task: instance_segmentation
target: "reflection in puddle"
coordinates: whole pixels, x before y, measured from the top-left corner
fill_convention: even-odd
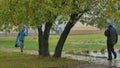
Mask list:
[[[115,66],[116,67],[120,67],[120,50],[117,49],[116,51],[117,53],[117,59],[113,59],[112,61],[108,61],[107,59],[108,55],[107,50],[101,49],[103,50],[95,51],[88,51],[90,50],[82,51],[74,51],[74,50],[69,52],[67,52],[73,56],[68,55],[68,56],[72,58],[72,59],[81,60],[87,61],[91,63],[91,62],[96,64],[96,63],[100,64],[104,64],[108,65],[112,67]],[[73,54],[74,54],[75,55],[73,55]]]
[[[88,54],[90,56],[92,56],[102,58],[107,58],[108,53],[106,52],[97,51],[97,52],[90,51]],[[117,53],[117,59],[120,60],[120,52],[118,50]]]
[[[113,61],[108,61],[108,65],[111,66],[115,66],[120,67],[120,60],[111,60]]]
[[[115,66],[120,67],[120,50],[115,51],[117,52],[117,59],[112,59],[114,60],[110,61],[107,60],[108,54],[106,50],[102,50],[98,51],[76,51],[71,54],[79,55],[80,56],[76,56],[72,57],[75,59],[82,60],[88,60],[90,62],[99,63],[106,64],[110,66]]]
[[[107,56],[107,52],[103,52],[105,53],[99,51],[97,52],[92,52],[92,51],[88,54],[91,56],[97,57],[106,58]]]
[[[90,56],[100,58],[107,58],[108,56],[108,52],[106,51],[78,51],[76,52],[77,51],[71,53],[77,55]],[[116,51],[117,55],[117,59],[119,59],[120,61],[120,51]],[[114,57],[114,56],[113,55],[113,57]]]

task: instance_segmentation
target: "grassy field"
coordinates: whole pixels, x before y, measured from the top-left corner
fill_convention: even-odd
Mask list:
[[[102,49],[106,49],[106,37],[104,35],[100,34],[94,34],[96,35],[92,34],[94,35],[90,34],[92,35],[78,35],[68,36],[68,37],[65,44],[63,49],[64,51],[75,50],[95,50]],[[39,50],[38,49],[38,41],[37,43],[38,39],[37,37],[26,37],[25,40],[25,49]],[[0,37],[0,47],[7,47],[14,48],[15,42],[15,37]],[[55,35],[53,36],[54,35],[50,36],[49,43],[49,47],[50,51],[54,51],[55,48],[58,40],[59,38],[60,37]],[[116,46],[114,47],[119,48],[120,48],[120,44],[119,40]],[[120,35],[119,38],[120,40]]]
[[[79,64],[86,63],[83,61],[78,61],[66,59],[61,58],[43,57],[38,56],[34,55],[29,55],[21,53],[5,52],[1,52],[0,50],[0,61],[3,61],[1,62],[0,63],[0,68],[49,68],[47,67],[54,68],[58,68],[66,66]],[[104,37],[104,35],[97,34],[95,35],[82,35],[68,36],[68,37],[64,46],[63,51],[81,50],[93,50],[106,49],[106,37]],[[38,38],[36,37],[26,37],[25,40],[25,49],[36,50],[38,50]],[[12,48],[16,48],[14,47],[15,43],[15,37],[0,37],[0,47]],[[49,43],[49,47],[50,51],[54,51],[55,48],[58,40],[59,38],[59,36],[50,36]],[[114,47],[119,48],[120,48],[120,44],[119,40],[116,46]],[[119,38],[120,40],[120,35]]]
[[[45,57],[35,56],[37,55],[31,55],[20,53],[5,52],[1,52],[0,50],[0,62],[1,60],[0,64],[0,68],[61,68],[67,66],[73,65],[87,63],[83,61],[69,60],[71,59],[59,58]]]

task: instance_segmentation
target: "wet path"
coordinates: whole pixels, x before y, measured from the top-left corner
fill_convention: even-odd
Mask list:
[[[72,67],[67,67],[68,68],[97,68],[95,67],[100,68],[112,68],[114,66],[120,67],[120,59],[114,59],[111,61],[109,61],[105,58],[99,58],[88,56],[90,57],[85,56],[81,56],[68,54],[63,53],[62,56],[63,57],[72,59],[77,60],[82,60],[90,62],[89,63],[81,65],[77,65]],[[14,52],[20,52],[19,48],[0,48],[1,51]],[[24,50],[24,53],[28,54],[37,55],[38,55],[38,51],[32,50]],[[51,54],[53,54],[52,52]],[[66,67],[65,67],[65,68],[66,68]]]
[[[113,59],[112,61],[108,61],[107,58],[100,58],[92,57],[88,56],[90,57],[83,56],[73,55],[69,54],[66,54],[62,56],[65,57],[72,59],[79,60],[89,61],[87,62],[92,63],[96,65],[97,64],[105,65],[113,67],[112,66],[120,67],[120,60],[118,59]]]

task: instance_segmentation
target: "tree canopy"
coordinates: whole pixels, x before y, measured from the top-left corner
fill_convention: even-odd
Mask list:
[[[12,26],[20,26],[20,27],[24,25],[37,26],[42,24],[43,23],[50,21],[53,23],[55,20],[56,16],[63,15],[69,15],[75,13],[79,14],[84,13],[82,17],[81,16],[80,21],[84,23],[85,22],[89,22],[88,24],[92,25],[96,24],[98,28],[99,27],[102,27],[105,23],[103,22],[106,22],[106,18],[117,18],[117,15],[114,8],[113,8],[115,4],[116,6],[117,0],[116,2],[112,0],[108,1],[109,0],[1,0],[0,6],[0,23],[3,28],[3,24],[4,26],[5,27],[12,28]],[[87,10],[87,12],[83,12],[86,10]]]

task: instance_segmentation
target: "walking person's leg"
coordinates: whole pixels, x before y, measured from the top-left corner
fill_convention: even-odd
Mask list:
[[[20,46],[21,52],[23,52],[23,45]]]
[[[21,46],[20,47],[22,53],[23,51],[24,45],[24,41],[22,39],[21,41]]]
[[[115,59],[117,58],[117,54],[114,49],[114,44],[111,48],[111,50],[114,56],[114,60]]]
[[[107,45],[108,56],[108,60],[112,60],[112,58],[111,49],[109,45]]]

